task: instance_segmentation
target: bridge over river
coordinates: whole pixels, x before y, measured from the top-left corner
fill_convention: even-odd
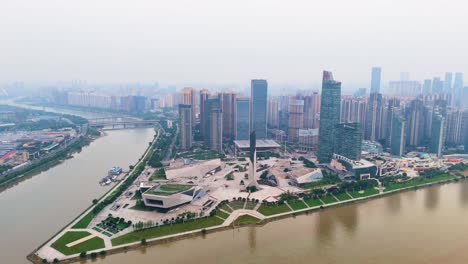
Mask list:
[[[111,129],[123,129],[139,127],[152,127],[156,125],[158,121],[156,120],[144,120],[136,118],[128,117],[105,117],[101,118],[96,118],[88,119],[89,123],[89,126],[98,128]]]

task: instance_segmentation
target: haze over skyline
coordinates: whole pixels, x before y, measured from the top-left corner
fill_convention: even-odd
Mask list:
[[[180,85],[191,83],[246,84],[253,78],[265,78],[272,84],[319,84],[323,68],[332,70],[343,83],[344,89],[370,85],[370,70],[372,66],[382,66],[382,82],[398,79],[401,71],[410,72],[412,79],[422,80],[436,75],[442,77],[445,71],[468,72],[468,55],[464,48],[468,39],[467,3],[460,1],[416,1],[365,0],[349,1],[337,0],[317,2],[303,1],[274,1],[258,0],[227,2],[210,0],[188,1],[89,1],[14,1],[6,0],[0,10],[0,40],[2,44],[0,51],[0,82],[27,81],[87,80],[91,82],[156,82]]]

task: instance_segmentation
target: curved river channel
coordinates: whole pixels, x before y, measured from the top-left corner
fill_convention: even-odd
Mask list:
[[[392,195],[382,198],[325,210],[269,223],[263,226],[249,227],[229,230],[109,256],[86,263],[105,264],[118,264],[189,263],[218,264],[251,263],[272,264],[297,263],[468,263],[468,212],[468,180],[459,183],[436,186]],[[106,192],[111,187],[101,187],[98,183],[110,167],[117,165],[126,168],[137,161],[154,135],[153,129],[135,129],[110,131],[70,159],[50,169],[24,181],[0,193],[0,264],[21,264],[28,263],[25,257],[36,247],[48,239],[90,205],[92,200]]]

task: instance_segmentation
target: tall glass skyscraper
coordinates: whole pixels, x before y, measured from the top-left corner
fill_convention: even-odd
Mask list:
[[[373,67],[372,69],[371,84],[371,88],[370,93],[380,93],[381,77],[381,68],[379,67]]]
[[[361,158],[362,134],[361,125],[360,123],[355,122],[353,123],[345,123],[339,124],[335,126],[335,142],[334,153],[345,157],[352,160],[359,161]]]
[[[341,82],[335,81],[331,72],[323,71],[323,76],[321,100],[320,116],[319,139],[318,161],[322,163],[327,163],[331,161],[333,153],[335,132],[335,127],[340,121],[341,84]]]
[[[381,139],[381,117],[383,105],[382,96],[380,92],[381,80],[381,67],[373,67],[371,77],[371,89],[367,107],[366,118],[365,131],[364,135],[367,140],[375,141]]]
[[[268,85],[266,80],[252,80],[251,83],[250,120],[250,130],[256,132],[256,139],[263,139],[267,138],[267,95]]]
[[[236,140],[248,140],[249,138],[249,116],[250,102],[248,98],[237,98],[236,103],[236,109],[235,118],[236,122],[235,127],[235,136]]]

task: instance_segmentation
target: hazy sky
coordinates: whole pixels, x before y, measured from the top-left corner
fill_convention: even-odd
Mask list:
[[[446,71],[461,71],[468,74],[468,3],[463,0],[348,0],[299,1],[253,0],[196,0],[190,1],[160,0],[0,0],[0,82],[20,80],[28,81],[85,80],[92,82],[154,82],[179,84],[192,83],[248,83],[250,78],[267,78],[270,83],[289,84],[319,83],[322,69],[330,69],[343,84],[369,84],[371,66],[376,65],[383,67],[383,80],[398,79],[400,71],[409,71],[413,80],[441,75]]]

